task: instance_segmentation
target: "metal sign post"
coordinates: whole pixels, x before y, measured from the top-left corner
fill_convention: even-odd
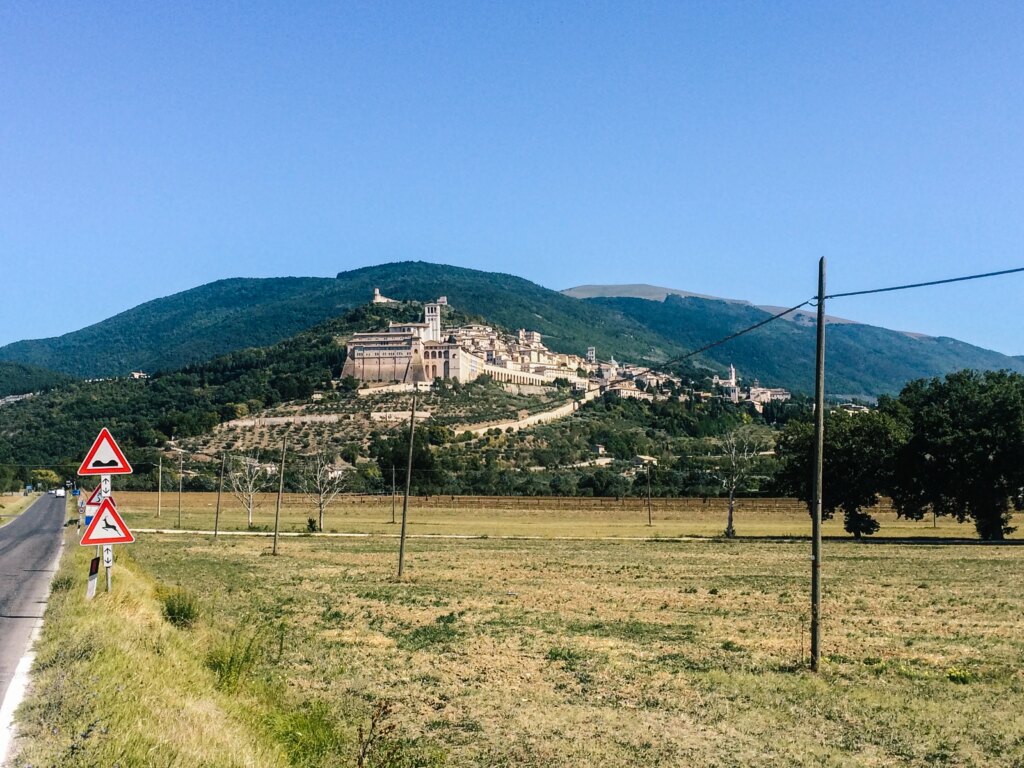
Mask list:
[[[114,560],[113,555],[113,545],[108,544],[102,547],[102,559],[105,567],[106,583],[106,591],[110,593],[112,579],[111,572]]]

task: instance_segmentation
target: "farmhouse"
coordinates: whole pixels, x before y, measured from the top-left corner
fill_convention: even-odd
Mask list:
[[[485,374],[500,382],[527,385],[551,385],[555,379],[565,378],[578,388],[586,388],[586,380],[578,376],[578,369],[590,370],[593,366],[582,357],[552,352],[546,348],[538,332],[522,329],[515,335],[502,334],[489,326],[477,324],[443,329],[440,309],[448,303],[442,296],[438,301],[425,305],[423,323],[391,323],[385,331],[354,334],[347,344],[348,352],[342,375],[351,376],[363,382],[396,382],[410,384],[442,379],[469,382]],[[380,291],[375,291],[376,301]]]

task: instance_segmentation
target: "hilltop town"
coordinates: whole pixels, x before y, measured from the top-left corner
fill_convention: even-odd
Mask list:
[[[645,366],[618,363],[613,357],[606,361],[598,361],[595,347],[589,347],[585,356],[554,352],[546,347],[539,332],[521,328],[512,336],[480,323],[444,328],[442,318],[449,301],[443,296],[425,305],[423,322],[389,323],[385,330],[355,333],[347,340],[347,356],[341,376],[358,380],[365,387],[399,386],[408,387],[429,384],[439,379],[468,383],[486,375],[498,383],[521,385],[552,386],[558,382],[567,383],[576,390],[614,393],[621,397],[652,401],[674,396],[684,400],[696,394],[691,380],[688,390],[679,376]],[[789,400],[791,396],[786,389],[761,387],[757,381],[741,388],[735,367],[731,365],[728,378],[712,377],[712,392],[698,391],[704,397],[722,397],[735,404],[749,402],[759,414],[768,402]],[[375,287],[372,304],[400,303],[383,295]]]

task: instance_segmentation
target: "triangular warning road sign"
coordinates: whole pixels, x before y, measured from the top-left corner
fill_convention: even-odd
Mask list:
[[[121,543],[132,543],[135,539],[109,499],[104,499],[80,543],[82,545],[99,545]]]
[[[132,468],[108,430],[104,426],[97,437],[78,471],[78,475],[131,474]]]
[[[103,500],[101,495],[102,485],[100,485],[93,491],[85,502],[85,506],[92,507],[99,507]],[[116,501],[112,495],[107,497],[116,508]]]

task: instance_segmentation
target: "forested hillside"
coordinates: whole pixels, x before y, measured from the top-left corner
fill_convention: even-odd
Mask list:
[[[0,362],[0,397],[40,391],[71,381],[72,377],[39,367],[20,363],[8,362]]]
[[[73,473],[91,441],[103,426],[109,427],[124,448],[131,451],[136,471],[125,483],[147,485],[155,464],[156,451],[169,439],[204,434],[223,421],[249,414],[285,400],[309,397],[316,388],[329,388],[331,380],[340,374],[346,348],[337,339],[358,329],[384,327],[389,320],[410,320],[419,309],[411,304],[392,307],[362,307],[270,347],[240,350],[204,363],[141,380],[119,378],[103,381],[76,381],[33,398],[0,408],[0,471],[11,465],[62,465],[68,477]]]
[[[337,314],[353,304],[340,300],[335,281],[319,278],[223,279],[164,298],[152,300],[94,325],[54,338],[20,341],[0,347],[0,360],[20,361],[83,377],[124,375],[135,369],[150,372],[173,369],[207,360],[233,350],[272,344]]]
[[[831,394],[870,395],[898,392],[909,380],[939,376],[962,368],[1024,370],[1024,361],[947,338],[919,337],[862,324],[840,323],[828,324],[826,336],[827,390]],[[786,387],[803,393],[813,391],[816,328],[802,324],[775,322],[704,353],[703,359],[714,362],[724,371],[731,362],[748,382],[756,377],[765,385]],[[624,314],[652,331],[672,339],[683,347],[692,350],[770,317],[769,313],[749,304],[671,295],[661,302],[635,298],[598,298],[586,300]]]
[[[150,372],[175,369],[239,349],[272,344],[368,301],[377,287],[386,296],[402,300],[430,301],[446,294],[454,308],[485,317],[489,322],[513,329],[524,327],[541,331],[552,349],[583,355],[590,344],[598,347],[602,355],[630,359],[665,359],[676,346],[613,309],[586,304],[518,277],[421,262],[403,262],[338,273],[336,278],[225,279],[164,298],[153,300],[89,327],[59,337],[16,342],[0,348],[0,359],[32,364],[83,377],[124,375],[135,369]]]
[[[575,299],[515,276],[421,262],[403,262],[341,272],[334,278],[227,279],[147,303],[82,330],[56,338],[18,342],[0,348],[0,359],[32,364],[84,377],[124,375],[132,370],[169,371],[241,349],[273,344],[368,301],[375,287],[393,299],[426,302],[446,295],[452,307],[508,329],[526,328],[542,332],[550,349],[582,355],[593,345],[601,358],[656,365],[769,317],[764,310],[742,302],[670,295],[663,302],[632,298]],[[950,339],[921,337],[853,323],[829,325],[827,386],[830,394],[869,395],[897,392],[907,381],[963,368],[1024,370],[1024,361]],[[814,325],[779,322],[709,351],[694,362],[712,365],[722,373],[731,362],[750,380],[803,392],[811,391],[814,353]]]

